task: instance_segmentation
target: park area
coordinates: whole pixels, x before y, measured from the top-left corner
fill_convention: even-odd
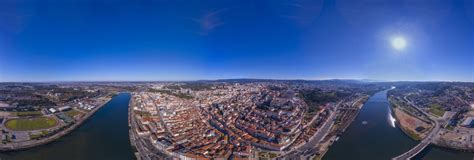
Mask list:
[[[27,131],[43,129],[47,129],[55,126],[59,123],[53,118],[49,117],[37,117],[33,118],[20,118],[7,120],[5,123],[5,127],[11,130],[18,131]]]

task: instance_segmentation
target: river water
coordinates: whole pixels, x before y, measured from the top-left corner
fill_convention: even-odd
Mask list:
[[[98,111],[78,128],[69,134],[51,143],[26,150],[4,153],[0,153],[0,159],[3,160],[103,160],[107,159],[114,160],[127,160],[134,159],[132,148],[129,141],[128,130],[128,124],[127,120],[128,114],[128,105],[131,95],[127,93],[121,93],[116,96]]]
[[[126,93],[122,93],[116,96],[82,125],[74,131],[52,143],[22,151],[0,153],[0,160],[102,160],[106,159],[115,160],[124,160],[135,159],[129,142],[127,116],[128,103],[130,99],[130,94]],[[388,160],[395,156],[408,150],[418,143],[404,134],[401,130],[393,125],[388,102],[386,96],[386,91],[382,91],[371,97],[363,107],[355,121],[348,128],[341,138],[331,147],[326,155],[323,159],[334,160],[346,160],[350,159],[371,160]],[[423,152],[417,159],[450,160],[473,160],[474,153],[466,153],[451,151],[434,147],[430,147]],[[367,124],[362,124],[363,121],[367,121]]]
[[[343,134],[338,141],[333,144],[323,159],[328,160],[356,160],[388,160],[410,149],[418,143],[407,136],[400,129],[394,125],[394,120],[392,116],[387,98],[387,91],[381,91],[372,96],[364,105],[359,114],[354,121]],[[430,147],[421,153],[416,159],[445,160],[472,160],[474,157],[474,153],[466,153],[442,149],[435,147]],[[364,121],[368,122],[365,124],[361,123]]]

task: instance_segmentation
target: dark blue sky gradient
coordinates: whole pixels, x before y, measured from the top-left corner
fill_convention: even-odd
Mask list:
[[[74,81],[143,80],[185,80],[239,78],[304,79],[328,79],[333,78],[352,79],[399,80],[435,80],[474,81],[474,2],[469,0],[341,0],[285,1],[276,0],[232,1],[198,1],[190,0],[176,1],[140,0],[136,1],[60,0],[43,1],[27,0],[0,0],[0,81]],[[402,51],[395,51],[390,45],[390,37],[401,36],[407,40],[407,48]]]

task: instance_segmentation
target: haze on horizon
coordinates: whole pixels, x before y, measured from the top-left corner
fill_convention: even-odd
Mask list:
[[[78,0],[72,1],[8,0],[0,2],[0,82],[23,81],[122,81],[187,80],[242,78],[281,79],[365,79],[395,81],[474,81],[474,2],[470,0],[379,0],[316,0],[288,1],[284,0],[240,1],[164,1],[157,0],[117,1]]]

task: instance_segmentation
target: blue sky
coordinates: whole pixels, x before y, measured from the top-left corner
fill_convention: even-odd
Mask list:
[[[13,1],[0,1],[0,81],[42,81],[183,80],[240,78],[301,79],[330,79],[334,78],[349,79],[402,80],[430,81],[435,80],[462,81],[474,81],[474,2],[469,0],[332,0],[295,1],[283,0],[196,1],[192,0],[174,1],[143,0],[135,1],[60,0],[44,1],[27,0]],[[396,50],[390,44],[392,37],[403,37],[407,45],[403,50]]]

